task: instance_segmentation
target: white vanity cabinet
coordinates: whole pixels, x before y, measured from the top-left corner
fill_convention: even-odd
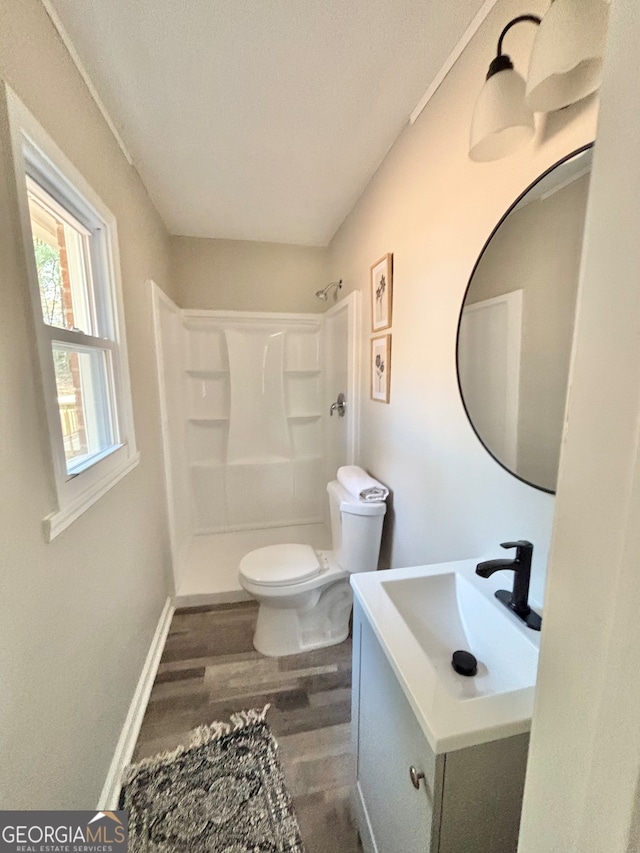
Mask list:
[[[352,721],[356,766],[353,805],[365,853],[516,853],[529,734],[522,734],[487,743],[437,755],[432,751],[378,640],[356,599],[354,610],[353,639],[353,698]]]

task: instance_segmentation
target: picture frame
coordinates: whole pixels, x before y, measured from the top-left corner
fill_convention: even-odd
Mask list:
[[[377,332],[392,326],[393,254],[387,253],[370,267],[370,277],[372,320],[372,332]]]
[[[390,398],[391,356],[391,333],[380,336],[372,337],[371,342],[370,375],[371,393],[371,400],[389,404]]]

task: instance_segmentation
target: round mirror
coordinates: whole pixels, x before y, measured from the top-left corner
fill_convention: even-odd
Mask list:
[[[565,406],[584,223],[593,149],[590,144],[569,155],[545,172],[516,200],[492,232],[477,261],[468,284],[458,324],[457,351],[458,382],[466,413],[480,441],[497,462],[524,482],[550,493],[555,492]]]

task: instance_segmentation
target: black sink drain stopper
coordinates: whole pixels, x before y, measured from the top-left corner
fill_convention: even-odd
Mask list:
[[[472,653],[462,650],[458,650],[453,653],[452,660],[452,667],[458,674],[470,677],[476,675],[478,670],[477,661],[476,657]]]

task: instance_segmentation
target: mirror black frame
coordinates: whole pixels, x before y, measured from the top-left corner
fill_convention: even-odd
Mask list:
[[[555,490],[549,489],[525,479],[509,468],[490,450],[478,432],[470,416],[465,400],[460,381],[459,356],[459,341],[462,318],[462,313],[471,284],[476,271],[491,241],[506,219],[526,195],[541,181],[549,174],[564,163],[585,152],[594,148],[595,142],[590,142],[572,151],[551,165],[532,182],[519,195],[506,211],[492,230],[475,262],[465,289],[458,319],[456,338],[456,377],[460,398],[468,421],[472,429],[482,446],[495,462],[512,476],[524,483],[538,490],[552,495],[556,494]]]

